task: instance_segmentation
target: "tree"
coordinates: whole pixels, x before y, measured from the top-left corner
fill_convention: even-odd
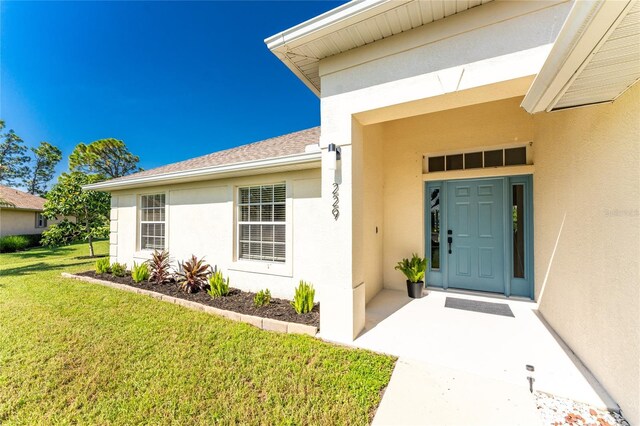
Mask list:
[[[110,194],[96,191],[83,190],[82,186],[100,181],[100,175],[88,175],[80,172],[62,173],[58,181],[47,194],[47,200],[44,206],[44,215],[50,218],[64,217],[61,223],[52,225],[43,234],[42,244],[50,246],[63,245],[79,239],[87,240],[89,244],[90,256],[94,257],[93,239],[98,238],[107,238],[109,230]],[[75,222],[71,221],[68,217],[75,218]]]
[[[29,172],[28,164],[31,158],[26,154],[27,150],[23,140],[12,130],[0,135],[0,182],[8,186],[14,186],[21,182]],[[0,119],[0,132],[5,128],[5,122]]]
[[[35,156],[35,163],[29,173],[24,180],[23,184],[31,194],[44,195],[46,191],[47,184],[51,181],[55,172],[55,168],[62,158],[62,153],[60,149],[46,142],[41,142],[39,146],[31,149]]]
[[[141,170],[137,164],[140,160],[138,156],[132,154],[127,148],[123,141],[111,138],[94,141],[87,145],[83,143],[78,144],[70,156],[69,161],[69,166],[72,171],[80,171],[89,174],[95,174],[99,175],[103,178],[114,178],[124,176]]]

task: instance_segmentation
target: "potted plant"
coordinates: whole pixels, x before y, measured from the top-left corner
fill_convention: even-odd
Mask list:
[[[412,298],[422,298],[422,291],[424,287],[424,280],[427,264],[427,259],[419,257],[416,253],[413,253],[411,259],[405,258],[396,265],[395,269],[401,271],[406,277],[408,296]]]

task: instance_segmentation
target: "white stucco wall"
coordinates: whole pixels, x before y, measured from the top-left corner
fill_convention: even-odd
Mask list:
[[[31,211],[11,209],[4,209],[0,208],[0,237],[10,235],[23,235],[40,234],[48,228],[37,228],[35,225],[36,215],[36,211]],[[56,221],[49,220],[49,225]]]
[[[269,288],[274,297],[292,298],[296,286],[301,279],[317,285],[317,278],[322,268],[319,260],[324,255],[319,250],[317,240],[322,231],[314,217],[318,214],[320,201],[320,170],[315,169],[293,172],[146,188],[133,191],[120,191],[112,193],[111,236],[111,260],[125,263],[130,266],[135,262],[145,261],[151,253],[139,250],[139,233],[137,200],[141,194],[150,194],[162,192],[166,194],[167,236],[166,245],[174,262],[185,260],[193,254],[206,258],[207,262],[222,269],[224,274],[230,277],[232,287],[253,291]],[[284,264],[241,260],[236,260],[236,208],[235,199],[238,186],[267,184],[286,182],[287,192],[287,260]]]
[[[536,172],[534,176],[535,252],[536,292],[542,315],[584,362],[620,405],[631,424],[640,424],[640,85],[636,85],[612,104],[535,115]]]
[[[365,301],[368,303],[383,287],[384,282],[383,277],[384,255],[383,251],[384,229],[384,166],[385,156],[382,124],[363,127],[363,165],[362,171],[363,183],[363,214],[359,217],[355,217],[354,221],[362,222],[363,259],[362,257],[363,277],[365,284]]]

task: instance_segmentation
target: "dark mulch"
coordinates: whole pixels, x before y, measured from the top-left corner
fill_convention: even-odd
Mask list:
[[[299,323],[319,327],[320,309],[317,302],[311,312],[306,314],[297,314],[288,300],[273,298],[267,306],[261,307],[255,307],[253,301],[255,293],[242,291],[231,287],[229,294],[224,297],[212,298],[207,292],[189,293],[182,291],[176,283],[168,283],[159,285],[148,282],[134,283],[130,275],[123,277],[115,277],[110,274],[96,274],[94,270],[76,274],[83,276],[104,280],[152,291],[222,309],[240,313],[291,322]]]

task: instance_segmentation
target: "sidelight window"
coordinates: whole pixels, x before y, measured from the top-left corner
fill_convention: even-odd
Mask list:
[[[524,195],[525,193],[523,184],[516,184],[512,186],[512,212],[513,256],[513,274],[514,278],[525,278],[525,231],[524,226],[525,222]]]

